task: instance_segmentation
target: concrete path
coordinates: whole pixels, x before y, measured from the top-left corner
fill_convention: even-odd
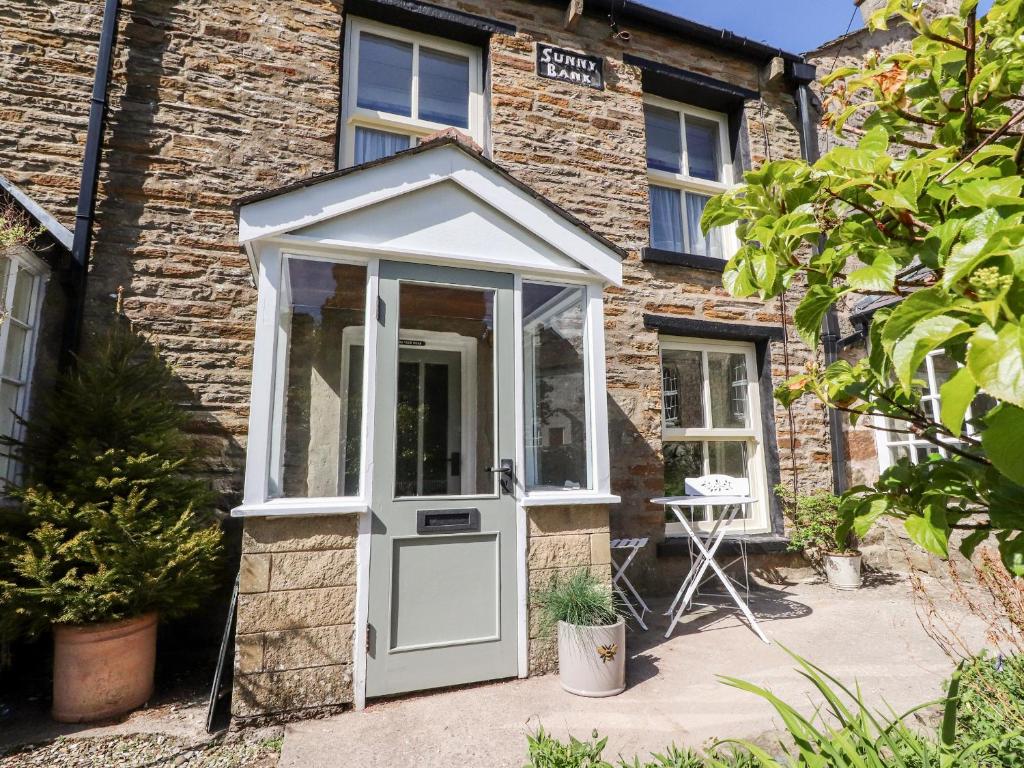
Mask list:
[[[656,621],[650,632],[629,634],[628,689],[621,695],[606,699],[584,699],[561,691],[556,676],[544,676],[423,695],[369,706],[365,711],[287,725],[280,764],[281,768],[363,768],[496,767],[524,765],[527,735],[540,726],[560,736],[588,737],[594,729],[609,737],[605,758],[649,753],[673,743],[701,748],[709,739],[728,737],[760,738],[776,730],[771,707],[756,696],[720,684],[715,675],[730,675],[763,685],[791,703],[809,705],[809,686],[793,669],[795,665],[780,646],[785,645],[845,681],[859,681],[868,701],[882,707],[883,700],[899,711],[938,697],[952,665],[923,629],[912,604],[908,581],[899,580],[840,594],[817,582],[762,590],[750,603],[773,644],[763,645],[734,612],[718,610],[693,615],[678,626],[672,639],[664,640],[665,621]],[[979,645],[983,630],[968,617],[963,629]]]

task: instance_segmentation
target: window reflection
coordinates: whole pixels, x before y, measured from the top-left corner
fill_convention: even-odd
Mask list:
[[[523,350],[525,391],[526,485],[528,490],[590,489],[588,417],[584,350],[585,338],[586,288],[528,283],[523,284]]]
[[[359,492],[363,366],[363,329],[365,317],[366,268],[361,266],[291,258],[287,260],[281,322],[286,338],[286,365],[283,378],[284,396],[277,424],[280,468],[270,490],[273,496],[300,497],[356,496]]]

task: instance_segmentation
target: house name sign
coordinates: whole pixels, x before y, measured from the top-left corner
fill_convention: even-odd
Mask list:
[[[603,59],[600,57],[585,55],[546,44],[538,43],[536,49],[537,65],[537,74],[541,77],[565,82],[576,83],[600,90],[604,90]]]

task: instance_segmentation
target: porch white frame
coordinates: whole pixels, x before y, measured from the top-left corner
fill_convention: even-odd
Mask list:
[[[458,147],[441,146],[416,155],[407,156],[324,183],[243,205],[239,215],[239,236],[254,269],[258,290],[248,442],[243,504],[231,511],[233,516],[296,516],[358,514],[357,579],[353,649],[354,707],[365,707],[367,619],[374,439],[370,416],[374,411],[377,332],[377,303],[380,259],[513,273],[515,390],[514,404],[517,481],[515,492],[517,553],[518,674],[526,678],[528,671],[527,508],[532,506],[612,504],[621,500],[611,493],[607,419],[603,291],[604,284],[622,285],[621,260],[614,251]],[[280,311],[286,257],[367,265],[360,490],[357,497],[297,498],[269,498],[269,479],[274,457],[274,401],[287,337],[281,332]],[[587,307],[585,326],[589,448],[592,489],[527,494],[522,478],[525,465],[522,324],[522,287],[524,281],[585,286]],[[524,250],[519,262],[490,260],[487,254],[467,255],[379,246],[343,239],[296,235],[291,232],[442,182],[453,182],[553,249],[575,262],[571,264],[540,263]]]

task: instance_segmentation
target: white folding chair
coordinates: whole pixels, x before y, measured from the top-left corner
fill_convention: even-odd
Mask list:
[[[635,618],[642,629],[646,631],[648,627],[643,620],[643,615],[650,611],[649,607],[626,576],[625,571],[639,552],[648,542],[648,538],[636,538],[616,539],[611,541],[611,551],[624,550],[629,552],[621,566],[612,555],[611,559],[615,570],[612,579],[613,587]],[[638,605],[636,607],[620,586],[620,582],[625,585]]]

